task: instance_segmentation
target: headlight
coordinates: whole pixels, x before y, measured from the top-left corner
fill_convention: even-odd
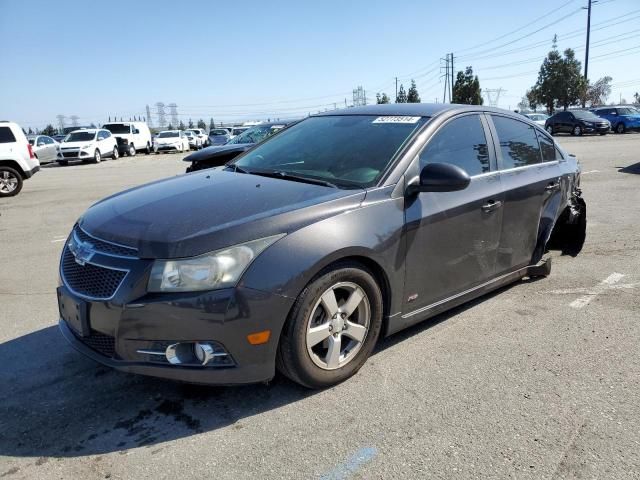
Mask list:
[[[82,149],[87,149],[92,147],[92,145],[90,144],[86,145],[85,145],[80,148]]]
[[[268,247],[284,236],[286,234],[280,234],[248,242],[199,256],[176,260],[156,260],[152,268],[147,290],[151,292],[178,292],[211,290],[234,286],[246,269],[257,256]]]

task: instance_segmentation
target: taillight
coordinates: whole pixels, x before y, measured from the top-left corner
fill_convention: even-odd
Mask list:
[[[35,157],[32,147],[32,146],[29,142],[27,145],[30,159],[34,159]]]

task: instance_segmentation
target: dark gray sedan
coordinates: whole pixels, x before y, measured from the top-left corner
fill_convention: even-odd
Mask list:
[[[523,277],[548,275],[550,266],[543,254],[553,246],[575,255],[584,241],[587,208],[579,193],[580,165],[542,129],[520,115],[485,107],[449,105],[402,104],[367,106],[313,116],[295,124],[240,155],[224,169],[195,172],[124,191],[93,205],[77,222],[62,252],[58,293],[61,332],[76,349],[99,362],[124,371],[198,383],[235,384],[270,380],[277,371],[312,389],[333,385],[354,375],[372,353],[377,340]]]

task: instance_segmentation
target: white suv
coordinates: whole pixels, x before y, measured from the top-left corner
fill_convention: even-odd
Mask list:
[[[204,129],[197,128],[194,128],[187,130],[192,132],[199,138],[201,147],[203,147],[208,146],[209,142],[208,134],[206,133]]]
[[[69,160],[81,160],[84,162],[92,161],[99,164],[102,158],[109,157],[116,160],[119,156],[119,151],[117,141],[110,131],[103,129],[84,129],[71,132],[63,141],[60,145],[57,162],[61,165],[68,165]]]
[[[38,160],[34,154],[33,150],[20,126],[12,122],[0,121],[0,197],[7,197],[17,195],[23,187],[23,181],[31,177],[41,168]]]

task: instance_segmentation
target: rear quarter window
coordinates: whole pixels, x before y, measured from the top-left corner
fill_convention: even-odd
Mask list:
[[[16,142],[16,139],[13,133],[9,127],[6,127],[2,126],[4,127],[0,127],[0,143],[11,143]]]

